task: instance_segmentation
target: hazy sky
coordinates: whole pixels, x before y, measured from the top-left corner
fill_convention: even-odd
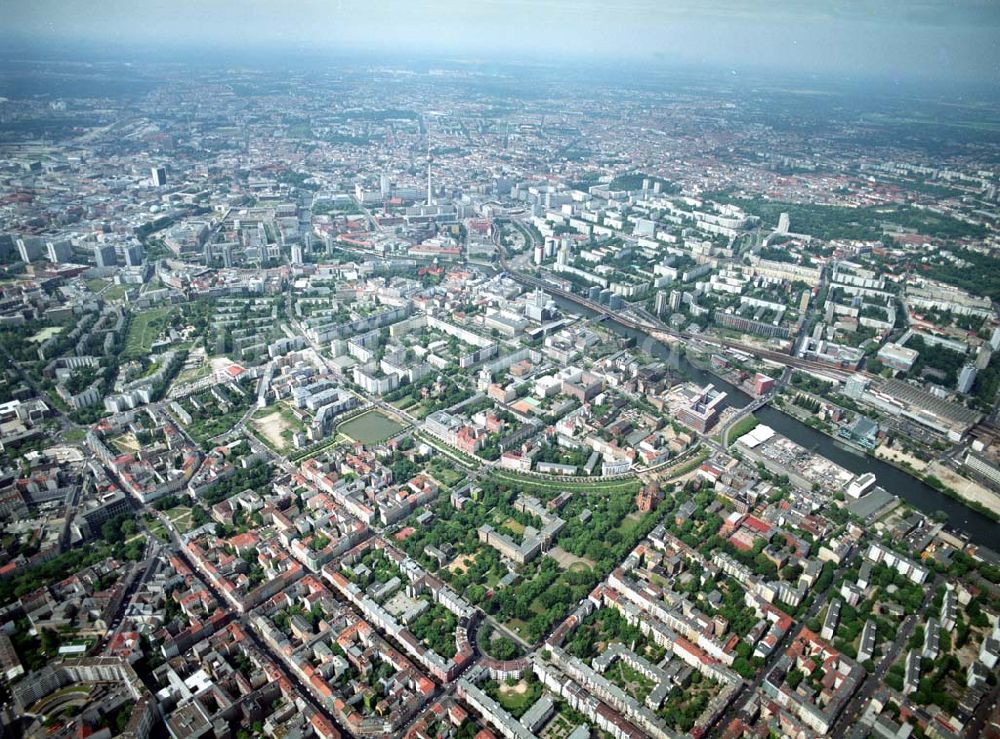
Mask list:
[[[328,0],[0,0],[1,36],[22,41],[90,41],[104,45],[159,44],[221,48],[297,47],[338,52],[358,49],[462,55],[475,58],[568,56],[721,65],[737,68],[782,67],[797,71],[993,82],[1000,77],[1000,0]]]

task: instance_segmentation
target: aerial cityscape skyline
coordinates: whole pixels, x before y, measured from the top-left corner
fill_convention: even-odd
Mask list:
[[[30,739],[329,739],[378,736],[404,739],[1000,738],[1000,181],[998,5],[990,2],[646,2],[158,2],[40,3],[4,2],[0,63],[0,736]]]

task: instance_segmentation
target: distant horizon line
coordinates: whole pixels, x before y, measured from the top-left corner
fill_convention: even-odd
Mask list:
[[[369,66],[381,59],[387,67],[392,64],[421,66],[490,67],[558,70],[570,67],[583,71],[601,69],[605,71],[626,70],[650,76],[667,73],[682,73],[737,78],[744,76],[759,83],[768,76],[788,80],[821,82],[834,87],[849,88],[876,83],[898,87],[936,89],[949,88],[957,94],[980,90],[1000,95],[1000,78],[929,76],[919,73],[905,75],[890,71],[862,73],[758,63],[728,64],[716,61],[671,57],[661,52],[626,55],[603,55],[592,52],[547,51],[534,54],[517,51],[446,49],[429,50],[385,49],[344,44],[339,47],[294,42],[278,46],[272,43],[242,43],[205,45],[200,43],[138,41],[109,43],[83,38],[72,40],[52,36],[36,37],[0,33],[0,64],[21,64],[55,62],[89,64],[161,64],[223,67],[238,65],[257,70],[267,70],[275,61],[309,68],[319,61],[362,61]]]

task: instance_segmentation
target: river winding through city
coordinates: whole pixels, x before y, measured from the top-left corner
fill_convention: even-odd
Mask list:
[[[796,419],[768,405],[755,412],[755,416],[761,421],[795,442],[856,474],[871,472],[876,476],[878,485],[925,514],[943,514],[949,528],[965,534],[972,543],[992,548],[998,532],[997,524],[984,515],[945,495],[905,472],[885,462],[840,447],[828,436],[802,423]],[[726,405],[741,407],[751,402],[751,398],[743,391],[730,383],[694,365],[668,346],[641,331],[627,327],[611,319],[604,323],[620,335],[634,338],[641,350],[670,363],[701,384],[711,383],[727,393]],[[563,298],[556,297],[555,301],[564,312],[589,317],[595,316],[594,311]]]

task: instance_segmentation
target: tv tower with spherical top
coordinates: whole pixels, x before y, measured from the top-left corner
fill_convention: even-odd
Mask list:
[[[427,162],[427,201],[426,203],[429,207],[432,203],[432,166],[433,158],[428,144],[426,160]]]

